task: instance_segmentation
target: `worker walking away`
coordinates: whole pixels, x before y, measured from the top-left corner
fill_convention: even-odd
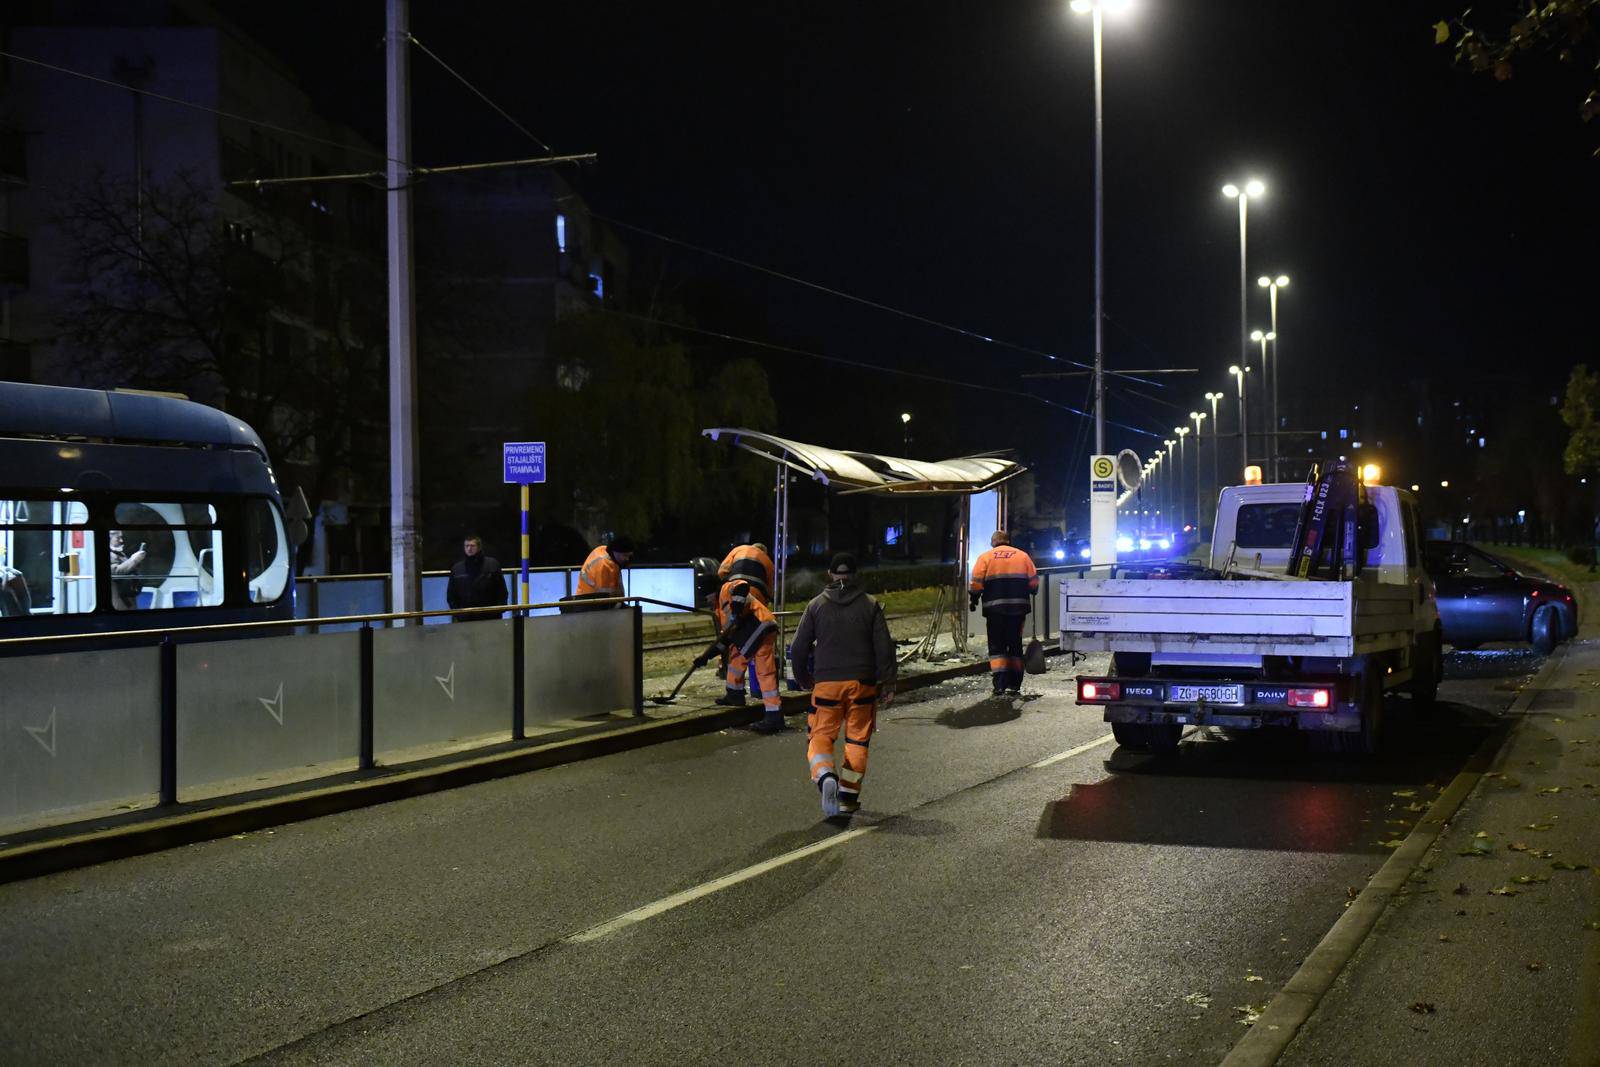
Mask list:
[[[703,667],[714,658],[725,655],[728,660],[727,695],[716,703],[744,707],[744,681],[748,664],[753,662],[761,689],[764,717],[750,728],[759,733],[772,734],[784,729],[776,654],[778,627],[776,619],[748,582],[736,580],[725,584],[719,596],[718,613],[720,627],[718,640],[693,661],[696,667]]]
[[[976,610],[981,602],[986,623],[991,676],[994,695],[1019,694],[1024,672],[1022,629],[1039,584],[1036,567],[1027,553],[1011,547],[1007,531],[996,531],[991,537],[991,549],[980,556],[973,568],[969,592],[971,609]]]
[[[624,595],[622,567],[630,563],[634,552],[633,540],[625,536],[613,536],[608,543],[597,547],[588,555],[579,572],[576,595],[585,598],[605,598],[620,597]]]
[[[775,582],[775,568],[767,546],[759,542],[734,547],[723,560],[717,572],[724,583],[735,579],[747,581],[763,604],[770,605],[773,601],[773,594]]]
[[[878,709],[892,703],[897,672],[895,649],[880,605],[858,586],[856,557],[844,552],[834,556],[829,569],[830,584],[806,606],[790,652],[800,686],[811,689],[813,708],[808,717],[809,735],[808,757],[810,776],[820,792],[823,816],[829,818],[857,811]],[[844,737],[843,768],[835,772],[835,743],[842,726]]]

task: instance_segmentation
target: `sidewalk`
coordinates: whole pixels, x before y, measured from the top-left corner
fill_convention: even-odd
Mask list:
[[[1393,895],[1373,928],[1278,1062],[1297,1065],[1422,1064],[1600,1064],[1600,624],[1592,605],[1578,640],[1558,651],[1512,707],[1506,742],[1402,888]],[[1600,586],[1585,589],[1587,605],[1600,604]]]

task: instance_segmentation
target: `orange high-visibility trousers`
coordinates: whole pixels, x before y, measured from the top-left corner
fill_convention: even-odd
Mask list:
[[[815,782],[827,774],[835,774],[834,747],[842,725],[845,737],[843,770],[837,772],[841,796],[852,799],[859,794],[867,767],[869,740],[875,729],[877,688],[874,684],[857,681],[818,681],[813,688],[813,709],[808,716],[809,735],[808,756],[811,779]]]
[[[781,694],[779,686],[776,653],[776,634],[770,634],[759,642],[755,650],[754,659],[757,679],[761,688],[761,697],[766,712],[777,712],[781,710]],[[736,649],[729,649],[728,654],[728,667],[726,675],[726,686],[728,690],[744,694],[749,661]]]

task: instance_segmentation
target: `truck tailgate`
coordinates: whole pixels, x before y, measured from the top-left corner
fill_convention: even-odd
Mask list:
[[[1412,624],[1409,591],[1405,586],[1383,585],[1376,582],[1093,579],[1061,582],[1061,648],[1068,651],[1199,652],[1255,655],[1344,656],[1396,647],[1408,641]]]

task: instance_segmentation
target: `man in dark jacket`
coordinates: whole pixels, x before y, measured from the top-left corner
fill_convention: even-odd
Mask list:
[[[895,651],[881,607],[856,584],[857,564],[852,554],[835,554],[829,568],[831,584],[808,605],[796,631],[791,653],[798,683],[813,692],[813,709],[808,718],[809,734],[808,758],[811,777],[819,789],[823,814],[829,818],[859,810],[859,797],[867,764],[869,740],[875,728],[877,707],[891,704],[897,672]],[[845,737],[843,769],[836,775],[834,749],[842,725]]]
[[[447,589],[447,603],[451,609],[498,606],[507,603],[507,591],[501,567],[498,561],[484,554],[481,538],[473,534],[466,537],[463,544],[463,558],[454,564],[449,577]]]

